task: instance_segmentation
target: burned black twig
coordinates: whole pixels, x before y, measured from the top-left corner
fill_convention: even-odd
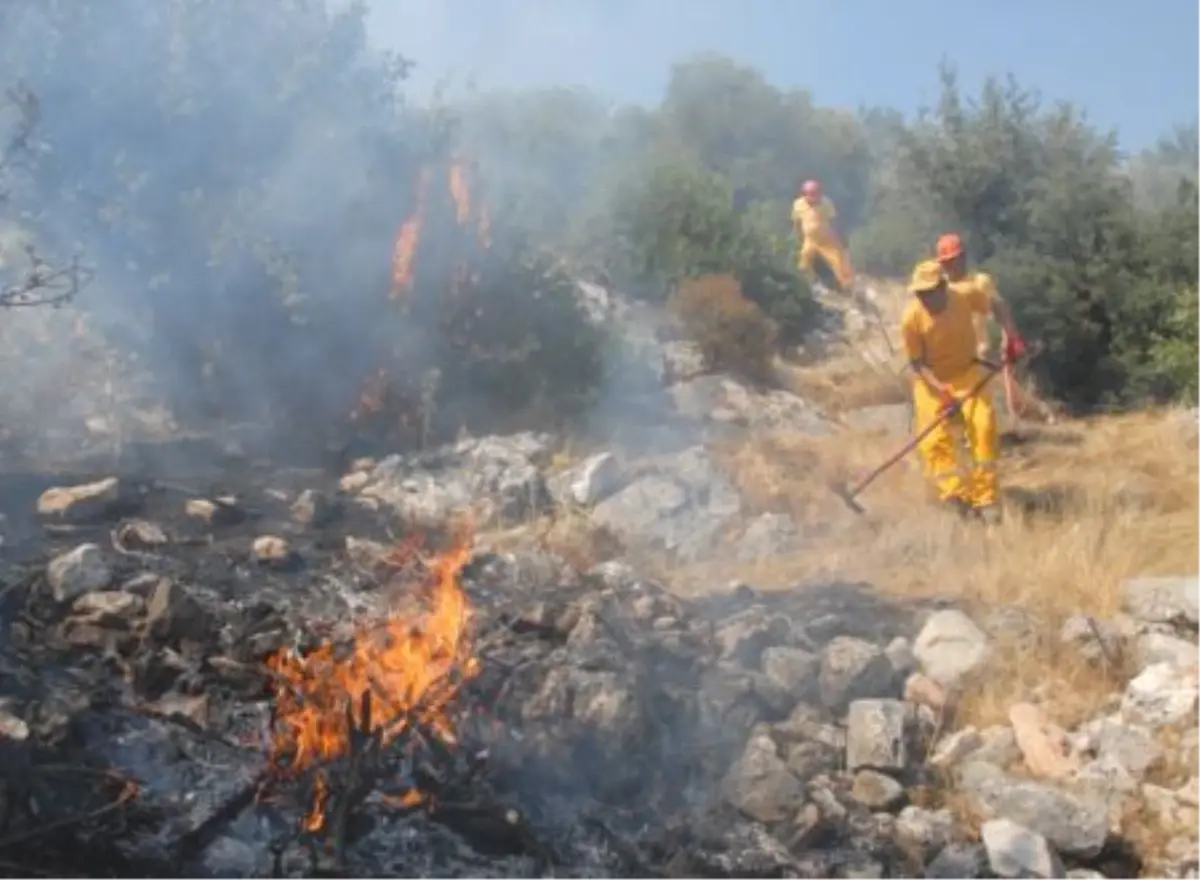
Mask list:
[[[32,829],[0,838],[0,851],[26,844],[39,838],[76,826],[95,822],[115,813],[133,801],[138,793],[138,786],[130,781],[126,781],[118,795],[112,802],[96,809],[55,821],[44,823]]]

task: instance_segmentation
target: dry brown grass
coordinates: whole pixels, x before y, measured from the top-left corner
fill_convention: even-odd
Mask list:
[[[1121,670],[1097,670],[1060,645],[1057,634],[1065,617],[1080,612],[1107,618],[1119,610],[1121,582],[1136,575],[1190,573],[1197,571],[1198,454],[1174,413],[1149,413],[1028,429],[1015,437],[1002,468],[1009,514],[1002,526],[985,528],[948,517],[928,504],[926,482],[912,458],[871,486],[861,498],[869,513],[860,517],[849,512],[828,489],[828,482],[863,473],[897,447],[900,437],[857,431],[826,439],[770,434],[724,450],[724,460],[752,507],[791,513],[808,539],[806,548],[790,557],[765,560],[721,573],[762,586],[788,586],[808,580],[833,577],[862,579],[896,595],[953,597],[983,611],[1004,607],[1021,609],[1035,622],[1036,647],[999,644],[996,673],[967,697],[961,714],[974,723],[1002,723],[1013,700],[1041,697],[1061,724],[1077,722],[1111,694]],[[1036,503],[1056,508],[1044,513],[1028,509]]]
[[[1197,445],[1179,413],[1166,411],[1060,422],[1054,426],[1015,424],[1010,420],[1001,472],[1008,516],[1002,526],[985,528],[946,516],[929,504],[928,487],[914,454],[886,474],[864,492],[865,517],[852,514],[827,488],[832,481],[854,482],[902,444],[904,436],[850,426],[826,439],[779,432],[754,436],[720,451],[750,508],[791,513],[805,537],[805,548],[791,556],[714,569],[676,571],[673,579],[683,589],[740,578],[761,587],[784,587],[819,578],[861,579],[897,595],[959,599],[983,613],[1003,607],[1022,610],[1034,624],[1034,645],[998,643],[995,670],[961,705],[958,721],[985,724],[1006,722],[1008,706],[1017,699],[1038,699],[1060,723],[1073,724],[1108,700],[1125,671],[1091,667],[1057,638],[1063,620],[1078,612],[1106,618],[1119,611],[1121,583],[1140,574],[1195,574],[1200,554]],[[903,400],[903,381],[890,374],[889,354],[875,323],[863,322],[841,350],[793,375],[798,390],[821,399],[833,410]],[[877,298],[885,326],[896,327],[903,298],[890,287]]]

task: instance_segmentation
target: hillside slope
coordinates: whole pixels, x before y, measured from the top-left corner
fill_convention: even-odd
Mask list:
[[[936,600],[966,609],[992,640],[987,672],[942,711],[942,731],[1008,729],[1014,706],[1035,704],[1050,722],[1069,730],[1111,712],[1126,685],[1147,663],[1139,626],[1128,617],[1127,584],[1140,576],[1194,576],[1199,568],[1197,428],[1196,411],[1170,410],[1047,421],[1044,403],[1022,419],[1004,411],[1001,383],[991,388],[1002,411],[1004,524],[987,528],[948,517],[931,505],[915,454],[901,462],[863,494],[866,515],[851,514],[829,490],[829,482],[861,476],[901,445],[910,429],[906,379],[895,333],[905,293],[897,283],[870,284],[877,316],[851,307],[838,330],[777,366],[785,392],[756,395],[726,377],[698,376],[674,385],[673,400],[694,407],[696,398],[708,401],[718,430],[705,443],[738,492],[738,517],[715,530],[711,550],[690,559],[641,547],[643,535],[612,536],[613,516],[578,513],[541,526],[540,539],[584,564],[625,552],[686,597],[724,592],[739,583],[758,591],[793,590],[806,584],[863,581],[896,598]],[[1194,809],[1164,813],[1137,797],[1122,802],[1125,832],[1143,842],[1148,872],[1179,871],[1179,840],[1195,842]],[[1155,768],[1151,784],[1195,784],[1195,724],[1181,747],[1175,728],[1159,735],[1170,757]],[[1093,634],[1120,631],[1120,645],[1097,656]],[[638,462],[626,453],[622,464],[635,471],[676,467],[659,459]],[[653,490],[649,483],[636,503],[653,507]],[[1080,639],[1094,646],[1080,651]]]

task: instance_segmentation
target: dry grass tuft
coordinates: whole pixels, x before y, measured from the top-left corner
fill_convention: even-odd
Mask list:
[[[773,359],[778,331],[776,324],[759,307],[744,296],[739,282],[730,275],[710,275],[683,281],[669,301],[669,309],[678,319],[686,332],[698,345],[706,363],[711,369],[724,370],[756,382],[766,381],[773,378]]]

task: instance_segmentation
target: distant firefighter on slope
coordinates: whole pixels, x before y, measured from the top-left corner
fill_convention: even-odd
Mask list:
[[[836,228],[837,211],[834,202],[824,195],[820,183],[815,180],[808,180],[802,184],[800,196],[793,201],[792,220],[799,247],[798,267],[814,285],[819,282],[814,260],[819,256],[832,272],[842,293],[851,294],[854,282],[854,272],[847,253]]]

